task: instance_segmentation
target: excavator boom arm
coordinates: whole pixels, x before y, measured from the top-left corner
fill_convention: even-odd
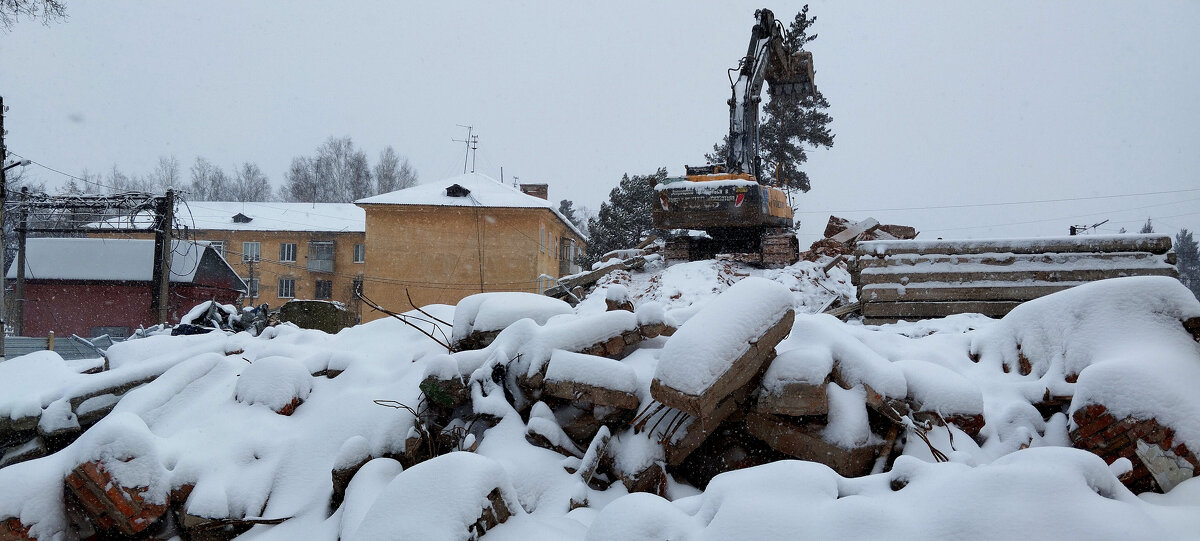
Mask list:
[[[758,117],[763,83],[767,81],[772,97],[798,95],[801,99],[815,94],[811,53],[804,51],[790,55],[785,45],[786,34],[770,10],[764,8],[755,12],[756,23],[753,28],[747,54],[739,63],[737,79],[731,82],[729,142],[726,159],[726,171],[735,174],[752,174],[756,178],[761,178],[758,135],[759,127]]]

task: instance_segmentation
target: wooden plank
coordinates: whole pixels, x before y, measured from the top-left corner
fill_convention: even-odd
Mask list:
[[[1003,316],[1021,303],[1014,301],[953,301],[949,302],[890,302],[866,303],[863,307],[863,316],[869,318],[881,317],[902,318],[935,318],[949,315],[967,313],[977,313],[989,316]]]
[[[1059,253],[1047,252],[1034,254],[957,254],[953,255],[935,254],[890,254],[886,257],[864,256],[859,259],[858,268],[863,271],[868,268],[891,267],[907,267],[940,264],[966,265],[1013,266],[1020,264],[1057,265],[1069,265],[1100,268],[1106,268],[1127,263],[1130,267],[1153,266],[1163,266],[1167,264],[1165,256],[1143,252],[1087,253]],[[1092,262],[1106,262],[1101,266]]]
[[[860,242],[855,251],[855,255],[868,256],[908,253],[933,254],[956,254],[987,253],[991,252],[1033,254],[1048,252],[1127,252],[1142,251],[1163,255],[1171,250],[1171,236],[1154,234],[1125,234],[1121,235],[1054,237],[1022,239],[966,240],[939,240],[927,241],[909,240]]]
[[[1056,292],[1071,288],[1079,284],[1071,282],[1030,285],[1015,282],[1011,285],[974,285],[967,283],[953,287],[923,287],[919,285],[903,286],[896,284],[873,284],[865,287],[859,292],[859,297],[868,303],[885,302],[948,301],[1029,301]]]
[[[933,272],[906,272],[902,270],[879,272],[875,269],[867,269],[859,274],[857,283],[861,286],[872,284],[893,283],[908,285],[925,282],[934,282],[954,284],[973,282],[993,281],[1068,282],[1086,282],[1128,276],[1168,276],[1178,278],[1178,271],[1173,267],[1154,268],[1100,269],[1065,270],[1001,271]]]
[[[836,317],[840,317],[860,310],[862,306],[863,302],[855,302],[840,307],[827,310],[822,313]]]

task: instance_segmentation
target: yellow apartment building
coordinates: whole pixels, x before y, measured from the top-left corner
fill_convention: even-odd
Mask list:
[[[207,201],[189,201],[176,207],[176,223],[184,227],[190,239],[209,242],[246,283],[250,290],[244,301],[245,305],[267,304],[273,309],[292,299],[319,299],[341,302],[354,313],[361,313],[354,289],[363,279],[366,258],[364,210],[350,203],[219,202]],[[143,238],[153,238],[151,233]]]
[[[574,262],[585,246],[584,237],[548,200],[546,185],[523,185],[521,190],[479,173],[467,174],[355,201],[365,212],[366,243],[372,256],[366,263],[364,293],[383,307],[400,312],[410,310],[406,292],[417,306],[440,303],[452,305],[470,294],[494,291],[521,291],[539,293],[554,285],[554,278],[580,271]],[[363,321],[384,317],[381,313],[364,309]]]

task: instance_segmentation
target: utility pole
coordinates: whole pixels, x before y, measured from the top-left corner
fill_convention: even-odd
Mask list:
[[[0,96],[0,360],[5,359],[5,343],[7,312],[4,296],[7,283],[6,279],[7,267],[4,263],[6,259],[6,244],[3,238],[4,208],[7,197],[7,182],[5,164],[7,154],[4,139],[6,133],[4,127],[4,114],[8,108],[4,106],[2,96]]]
[[[249,264],[249,282],[247,285],[247,295],[250,300],[249,306],[255,306],[258,295],[257,287],[254,286],[255,278],[255,264],[258,257],[250,259]]]
[[[167,190],[166,194],[158,199],[156,207],[155,244],[151,298],[153,308],[157,310],[157,318],[161,324],[168,322],[170,300],[169,296],[170,284],[172,247],[171,230],[173,224],[174,190]]]
[[[463,173],[467,174],[467,162],[470,155],[473,129],[473,126],[461,125],[456,125],[468,129],[468,135],[466,139],[462,140],[452,139],[453,142],[462,142],[465,144],[464,163]],[[472,171],[473,173],[473,166]]]
[[[471,148],[472,152],[471,165],[471,172],[474,173],[475,169],[477,151],[478,143],[478,136],[474,134],[471,138]]]
[[[15,292],[16,297],[14,331],[17,336],[23,336],[24,304],[25,300],[24,291],[25,280],[28,215],[27,201],[28,197],[28,187],[22,187],[20,197],[19,223],[17,229],[18,244],[17,265]]]

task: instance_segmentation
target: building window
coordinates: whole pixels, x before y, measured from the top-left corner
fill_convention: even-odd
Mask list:
[[[540,225],[539,246],[539,251],[544,253],[546,250],[546,230],[544,224]]]
[[[317,299],[332,299],[332,280],[316,280],[315,297]]]
[[[243,280],[246,284],[248,289],[247,296],[249,298],[257,298],[259,295],[259,278],[254,278],[242,277]]]
[[[297,243],[280,243],[280,253],[279,260],[282,262],[296,262]]]
[[[292,278],[280,278],[278,286],[278,298],[295,298],[295,280]]]
[[[225,254],[225,245],[224,241],[209,241],[209,246],[213,249],[223,258]]]
[[[353,263],[365,263],[365,244],[355,244],[353,251]]]
[[[243,242],[242,255],[242,262],[259,261],[260,259],[260,242]]]
[[[322,272],[334,272],[334,242],[330,241],[321,241],[319,242],[309,242],[307,268],[309,271]]]

